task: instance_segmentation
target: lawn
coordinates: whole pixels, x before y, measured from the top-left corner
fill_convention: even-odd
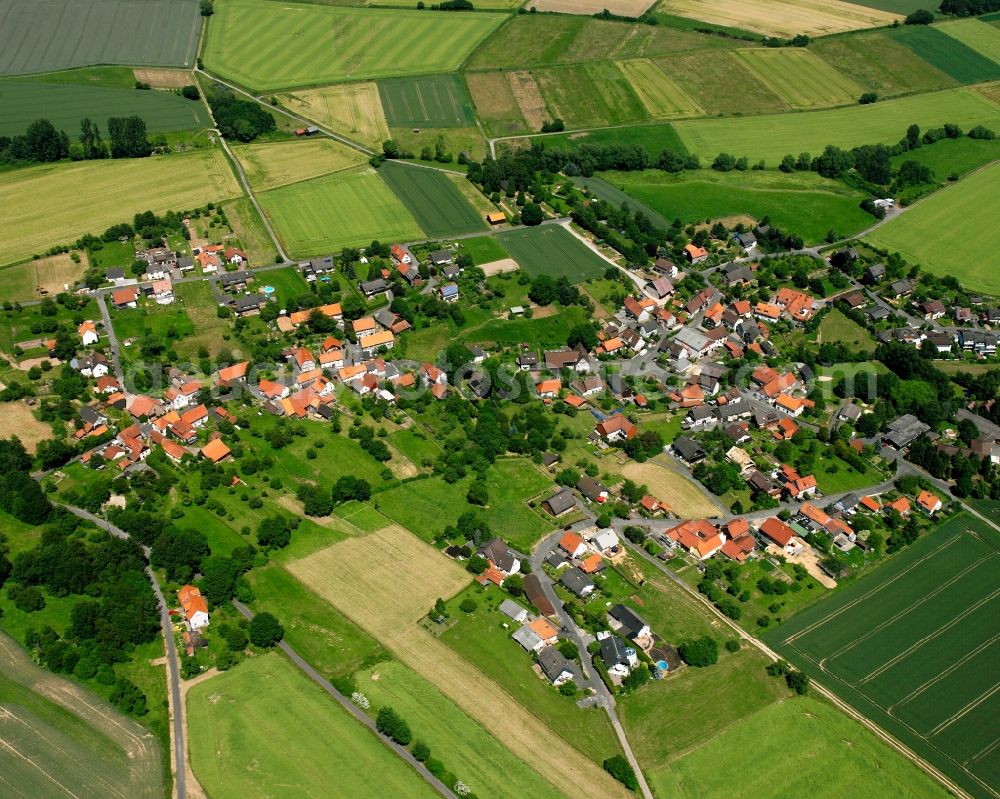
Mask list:
[[[277,301],[283,305],[287,303],[293,298],[308,294],[310,290],[308,284],[302,276],[301,272],[294,266],[290,266],[268,271],[262,275],[260,281],[261,286],[268,285],[274,288]]]
[[[521,799],[526,795],[548,799],[555,799],[564,795],[522,761],[515,757],[491,735],[469,717],[431,684],[398,662],[387,662],[355,675],[358,687],[373,703],[373,708],[391,706],[410,724],[416,738],[428,744],[434,756],[478,795],[508,799]]]
[[[887,33],[929,63],[962,83],[972,83],[1000,79],[1000,64],[965,43],[958,38],[946,34],[943,28],[926,26],[904,26]],[[977,42],[986,42],[985,37],[976,36]],[[1000,30],[995,34],[1000,38]]]
[[[379,169],[379,175],[408,209],[427,236],[434,238],[480,231],[486,227],[484,219],[469,203],[451,180],[439,171],[396,163],[386,162]]]
[[[367,160],[361,152],[328,138],[301,141],[289,141],[246,145],[233,147],[233,152],[241,164],[254,191],[264,191],[363,164]]]
[[[258,198],[293,258],[323,255],[347,247],[368,245],[372,240],[391,241],[420,239],[423,234],[417,222],[375,171],[367,168],[342,172],[262,193]]]
[[[971,88],[961,88],[889,100],[869,105],[791,114],[723,119],[689,120],[673,123],[687,149],[706,158],[712,158],[720,152],[727,151],[746,156],[753,160],[764,158],[773,167],[787,154],[797,154],[804,151],[818,154],[828,143],[847,148],[868,144],[897,142],[910,124],[919,124],[922,128],[935,127],[951,122],[965,129],[980,124],[995,128],[1000,127],[1000,107]]]
[[[565,276],[572,283],[580,283],[604,273],[609,263],[560,225],[546,225],[538,227],[501,233],[497,237],[501,244],[527,273],[533,276],[547,274],[554,278]]]
[[[181,357],[195,358],[200,347],[204,346],[210,353],[215,354],[220,346],[223,332],[229,329],[229,320],[219,318],[217,311],[218,304],[208,283],[200,281],[195,283],[179,284],[174,288],[177,299],[171,307],[181,305],[193,328],[192,335],[183,338],[177,345],[177,350]]]
[[[1000,773],[1000,753],[992,745],[995,734],[990,721],[999,712],[997,672],[989,666],[999,654],[995,618],[1000,605],[995,579],[1000,537],[991,527],[968,515],[961,515],[942,524],[877,569],[765,635],[766,642],[917,752],[975,796],[988,796]]]
[[[182,339],[194,333],[194,326],[181,303],[177,302],[167,305],[160,305],[150,300],[146,300],[136,309],[125,308],[111,311],[111,318],[117,337],[121,340],[140,340],[148,334],[155,334],[166,345],[170,339]],[[127,358],[130,356],[139,357],[138,346],[124,349],[122,355]]]
[[[772,224],[801,235],[807,243],[822,242],[831,228],[845,236],[869,226],[871,219],[858,205],[865,195],[839,182],[823,178],[811,172],[782,173],[776,170],[725,173],[704,169],[673,175],[657,170],[626,173],[605,173],[601,175],[604,180],[658,212],[664,219],[680,218],[685,224],[745,214],[759,220],[768,215]]]
[[[204,51],[205,66],[234,81],[261,91],[346,80],[446,72],[456,69],[479,43],[507,17],[499,14],[430,14],[414,11],[341,7],[306,4],[283,5],[265,0],[223,0],[210,21]],[[253,41],[255,47],[247,48],[244,43]]]
[[[692,751],[647,775],[654,793],[662,797],[681,795],[695,799],[704,799],[736,793],[761,799],[781,799],[788,796],[808,796],[814,799],[839,799],[843,796],[906,796],[915,799],[943,799],[951,794],[864,727],[826,703],[808,696],[771,704],[732,725]]]
[[[997,191],[997,181],[1000,177],[1000,164],[995,163],[928,197],[912,206],[905,214],[874,231],[869,238],[875,245],[897,251],[934,274],[956,276],[969,290],[982,291],[996,295],[1000,294],[1000,251],[990,245],[990,231],[1000,207],[1000,195]],[[935,230],[935,235],[927,235],[928,230]]]
[[[468,93],[460,76],[452,74],[435,76],[398,78],[379,81],[378,88],[387,121],[390,126],[429,127],[458,127],[475,125],[475,118]]]
[[[834,307],[823,319],[820,324],[818,342],[827,342],[842,343],[858,351],[873,351],[876,342],[868,331],[846,316]]]
[[[5,224],[0,234],[0,262],[17,262],[57,244],[68,244],[86,233],[99,234],[111,225],[131,221],[138,208],[157,212],[189,210],[211,202],[239,196],[241,192],[230,167],[220,148],[183,154],[137,159],[127,159],[39,165],[0,174],[0,207],[7,209]],[[86,213],[81,214],[78,199],[87,196]]]
[[[390,137],[376,82],[346,83],[280,95],[281,102],[291,111],[369,147],[380,149],[381,143]]]
[[[994,62],[1000,64],[1000,29],[976,19],[962,19],[939,26],[937,30],[959,41]]]
[[[945,138],[931,145],[924,145],[917,149],[892,157],[891,161],[894,168],[898,168],[905,161],[914,160],[931,168],[937,181],[944,181],[950,174],[962,175],[1000,158],[1000,139],[986,140],[963,137],[958,139]]]
[[[638,145],[643,147],[654,157],[666,148],[681,154],[689,152],[671,122],[647,125],[629,126],[612,129],[546,135],[533,138],[532,142],[542,142],[546,148],[568,150],[580,144],[609,145],[607,144]]]
[[[802,48],[758,48],[737,50],[733,53],[766,85],[787,102],[791,108],[800,110],[826,106],[845,105],[855,103],[864,90],[853,79],[839,72],[810,51]]]
[[[88,0],[72,3],[40,3],[33,0],[4,0],[0,30],[0,74],[9,75],[51,71],[95,64],[124,64],[142,66],[192,66],[201,24],[198,1],[194,0]]]
[[[787,109],[786,103],[750,71],[742,59],[737,58],[734,51],[715,51],[707,50],[680,54],[655,61],[659,67],[676,83],[709,115],[740,115],[779,112]]]
[[[548,118],[562,118],[569,129],[612,126],[649,119],[649,113],[630,83],[630,78],[612,62],[602,61],[576,65],[562,65],[532,70],[531,75],[537,84]]]
[[[476,266],[508,258],[508,254],[493,235],[463,239],[458,242],[459,252],[472,258],[473,262]]]
[[[650,117],[657,119],[664,119],[702,115],[704,111],[676,82],[669,77],[654,63],[649,58],[617,62],[619,67],[646,108]]]
[[[583,322],[588,317],[578,305],[560,310],[556,315],[541,318],[505,320],[492,320],[474,329],[461,333],[459,337],[462,342],[468,344],[485,344],[516,345],[527,343],[536,348],[552,348],[565,345],[570,330],[575,325]]]
[[[715,25],[726,26],[769,36],[790,37],[800,34],[816,37],[832,33],[891,24],[897,16],[886,12],[836,0],[664,0],[657,9],[665,13],[698,20]]]
[[[23,134],[31,122],[41,118],[48,118],[56,128],[65,130],[73,141],[79,134],[81,118],[88,117],[98,125],[103,135],[107,135],[109,117],[139,115],[145,122],[150,134],[204,128],[210,125],[208,111],[201,102],[193,102],[172,93],[74,84],[27,81],[11,79],[0,81],[0,135],[11,136]]]
[[[186,698],[191,764],[200,783],[215,799],[253,799],[257,797],[323,796],[335,784],[340,792],[357,797],[380,797],[387,794],[417,797],[436,797],[436,793],[374,734],[366,730],[284,657],[272,652],[245,662],[237,667],[191,688]],[[296,734],[294,744],[287,739],[291,730],[301,730],[304,720],[308,720],[308,734]]]
[[[415,464],[419,466],[426,460],[433,461],[442,454],[442,447],[437,441],[417,429],[410,427],[389,434],[388,441],[405,456]]]

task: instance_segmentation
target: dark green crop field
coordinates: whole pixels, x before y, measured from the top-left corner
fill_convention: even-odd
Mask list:
[[[192,66],[201,23],[198,0],[75,0],[71,2],[41,2],[37,0],[0,0],[0,75],[28,74],[98,64],[126,64],[136,66]]]
[[[879,569],[764,636],[770,645],[917,752],[975,796],[989,797],[1000,780],[1000,750],[996,720],[1000,711],[1000,677],[995,666],[1000,653],[1000,590],[996,578],[1000,555],[1000,533],[977,519],[965,514],[947,521]]]
[[[480,231],[485,228],[485,221],[465,199],[454,184],[442,172],[418,167],[386,162],[379,170],[380,175],[412,214],[426,234],[432,238]]]
[[[583,282],[604,273],[608,263],[560,225],[546,225],[540,227],[528,228],[502,233],[497,236],[503,246],[526,272],[531,275],[547,274],[554,278],[566,276],[571,283]]]
[[[1000,79],[1000,65],[954,38],[933,27],[923,26],[906,26],[886,31],[887,34],[912,50],[919,56],[929,63],[962,83],[974,83]]]
[[[453,74],[422,77],[387,79],[378,81],[380,98],[386,118],[390,126],[447,127],[458,127],[474,125],[475,119],[468,93],[463,82],[459,76]]]

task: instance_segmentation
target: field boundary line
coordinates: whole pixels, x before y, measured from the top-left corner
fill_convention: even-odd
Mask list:
[[[927,734],[927,738],[935,737],[947,728],[990,698],[1000,690],[1000,684],[999,682],[971,702],[966,705],[953,715],[934,728]]]
[[[959,668],[971,659],[1000,639],[1000,633],[982,643],[975,649],[921,685],[886,709],[887,714],[894,716],[893,710],[899,705],[907,703]]]
[[[1000,744],[1000,737],[996,739],[970,758],[969,760],[962,764],[964,768],[966,762],[967,763],[972,762],[987,754],[988,754]]]

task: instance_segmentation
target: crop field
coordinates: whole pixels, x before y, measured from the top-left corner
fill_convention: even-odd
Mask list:
[[[759,219],[769,215],[772,223],[786,230],[794,231],[811,243],[822,241],[831,228],[846,236],[870,225],[871,217],[858,207],[863,195],[858,191],[810,172],[785,173],[770,171],[720,173],[710,169],[674,175],[653,171],[622,173],[607,173],[602,176],[615,187],[634,197],[669,220],[679,218],[686,223],[696,223],[708,219],[744,215]]]
[[[610,60],[664,56],[697,50],[719,50],[736,46],[734,42],[720,37],[679,29],[566,15],[516,15],[503,25],[472,54],[467,64],[469,69],[526,69],[531,67],[590,61],[597,57]]]
[[[461,78],[456,74],[423,77],[387,79],[378,82],[379,92],[387,121],[390,126],[444,127],[458,127],[474,125],[475,119],[468,94]]]
[[[87,0],[70,3],[56,2],[44,3],[33,0],[4,0],[0,5],[0,74],[9,75],[51,71],[95,64],[126,64],[140,66],[192,66],[201,23],[198,1],[190,0]]]
[[[380,149],[382,142],[390,137],[376,82],[365,82],[338,84],[327,87],[299,91],[280,95],[283,104],[295,113],[370,147]]]
[[[721,508],[709,499],[699,486],[683,475],[669,466],[662,455],[644,463],[630,462],[622,469],[622,475],[639,485],[647,485],[651,494],[669,505],[677,515],[683,518],[696,518],[717,516]]]
[[[765,35],[790,37],[799,34],[814,36],[891,24],[898,15],[835,0],[664,0],[658,8],[662,12],[724,26],[746,30]]]
[[[219,4],[208,28],[204,59],[207,67],[237,82],[261,91],[346,80],[448,72],[458,67],[472,50],[506,17],[498,14],[427,14],[416,11],[340,7],[294,3],[286,5],[265,0],[225,0]],[[252,49],[244,45],[249,41],[256,42]]]
[[[323,796],[335,784],[340,792],[363,799],[391,795],[431,798],[438,795],[373,733],[369,732],[286,659],[275,652],[248,661],[191,688],[186,699],[192,769],[207,793],[216,799],[252,799],[281,796]],[[310,734],[296,736],[294,745],[275,746],[291,730],[300,729],[306,722]]]
[[[957,82],[949,75],[925,61],[910,49],[880,30],[855,35],[823,38],[810,44],[809,50],[829,64],[842,75],[849,76],[867,90],[874,91],[881,97],[921,91],[930,91],[955,86]]]
[[[844,105],[856,102],[863,90],[855,81],[837,71],[810,51],[802,48],[759,48],[738,50],[733,53],[766,85],[782,98],[794,109],[807,109],[824,106]]]
[[[912,50],[920,57],[961,83],[973,83],[1000,79],[1000,64],[956,38],[948,35],[941,28],[925,26],[905,26],[886,33]],[[976,41],[983,41],[978,36]]]
[[[790,795],[807,795],[815,799],[838,799],[843,796],[907,796],[916,799],[944,799],[949,793],[865,728],[826,703],[808,696],[775,703],[732,725],[691,752],[647,774],[655,795],[665,797],[680,795],[694,799],[708,799],[737,792],[762,799],[778,799]],[[794,741],[794,753],[790,752],[785,742]],[[754,741],[752,748],[742,745],[747,741]]]
[[[465,77],[475,110],[490,135],[508,135],[527,132],[528,128],[522,115],[517,98],[508,80],[509,72],[469,72]]]
[[[973,50],[981,54],[995,63],[1000,63],[1000,29],[977,19],[965,19],[953,21],[940,26],[936,29],[961,42]]]
[[[119,713],[101,699],[68,680],[44,671],[34,664],[17,642],[0,632],[0,742],[0,783],[5,797],[13,799],[36,799],[40,797],[63,797],[102,796],[117,799],[159,799],[163,795],[160,754],[156,741],[149,731]]]
[[[75,262],[67,252],[10,266],[0,269],[0,301],[22,302],[40,299],[40,289],[44,289],[50,296],[64,291],[67,284],[72,287],[85,273],[88,263],[85,254],[77,253],[80,262]]]
[[[602,178],[596,177],[587,178],[581,177],[576,177],[572,180],[579,186],[587,189],[591,195],[605,201],[622,207],[626,205],[633,211],[643,213],[654,225],[663,230],[670,230],[673,221],[667,219],[657,211]]]
[[[547,274],[555,278],[565,275],[571,283],[579,283],[602,274],[608,265],[604,259],[560,225],[546,225],[539,227],[501,233],[497,237],[501,244],[529,275]]]
[[[73,242],[85,233],[99,234],[111,225],[131,220],[138,207],[160,213],[170,210],[185,210],[238,196],[242,193],[220,148],[184,154],[137,159],[80,162],[34,166],[0,175],[0,207],[6,209],[6,223],[0,231],[0,262],[19,261],[54,245]],[[83,195],[89,199],[82,214],[78,201]]]
[[[997,190],[997,182],[1000,177],[1000,164],[995,163],[976,172],[917,203],[899,218],[875,230],[868,238],[876,245],[896,250],[934,274],[956,276],[968,289],[1000,295],[1000,254],[990,244],[990,230],[1000,209],[1000,194]],[[934,235],[926,235],[931,228],[938,232]]]
[[[531,140],[543,142],[547,148],[560,148],[566,150],[580,144],[588,143],[601,145],[611,143],[625,145],[638,145],[643,147],[654,156],[666,148],[683,155],[689,151],[672,123],[658,123],[660,124],[640,125],[602,130],[555,134],[537,137]]]
[[[107,87],[14,80],[0,81],[0,135],[12,136],[23,133],[31,122],[41,118],[48,118],[56,128],[65,130],[73,142],[79,134],[81,118],[88,117],[100,127],[103,135],[107,135],[107,117],[137,115],[144,118],[149,134],[203,128],[209,126],[208,112],[202,103],[188,100],[171,93]]]
[[[35,417],[33,411],[24,401],[18,400],[0,405],[0,424],[6,430],[16,433],[29,453],[34,453],[39,442],[51,438],[53,433],[51,424],[40,421]]]
[[[648,59],[617,62],[619,67],[646,108],[651,118],[663,119],[702,115],[704,111],[675,81],[668,77],[658,66]]]
[[[674,83],[678,84],[707,115],[760,114],[787,110],[787,104],[752,72],[743,61],[735,56],[736,51],[709,51],[685,53],[657,60],[657,65]],[[920,60],[910,54],[915,61]]]
[[[650,7],[654,4],[656,0],[531,0],[526,7],[530,9],[536,9],[540,12],[546,12],[566,14],[577,14],[591,16],[607,10],[616,16],[638,18]]]
[[[927,7],[926,0],[858,0],[857,5],[859,5],[892,13],[902,15],[907,15],[919,9]]]
[[[290,141],[233,146],[233,153],[240,162],[253,189],[263,191],[364,164],[367,160],[363,153],[329,138],[302,141]]]
[[[416,221],[375,171],[367,168],[342,172],[262,193],[258,198],[289,251],[295,257],[318,255],[348,247],[365,245],[376,239],[385,241],[412,240],[421,237],[422,233]]]
[[[563,795],[537,773],[511,754],[491,735],[469,717],[429,682],[398,662],[386,662],[356,675],[357,688],[368,697],[376,707],[390,706],[408,721],[416,737],[428,744],[437,758],[441,760],[478,795],[509,799],[521,799],[526,795],[557,799]]]
[[[402,527],[390,527],[363,537],[350,539],[288,564],[288,570],[307,586],[379,640],[405,664],[427,680],[491,733],[515,756],[572,794],[591,798],[625,795],[602,771],[550,731],[539,720],[481,672],[455,656],[443,643],[416,624],[439,597],[448,598],[469,583],[469,573]],[[401,586],[405,580],[405,601],[401,601]]]
[[[532,74],[551,117],[563,119],[568,128],[602,127],[648,119],[646,108],[633,89],[626,75],[611,62],[593,62],[571,66],[558,66],[533,70]]]
[[[469,203],[454,184],[442,172],[408,165],[386,162],[379,168],[379,174],[409,210],[427,235],[433,238],[480,231],[485,228],[485,221]]]
[[[1000,107],[972,88],[961,88],[900,98],[873,104],[801,113],[727,119],[696,119],[672,123],[688,150],[709,159],[726,150],[755,160],[762,158],[775,167],[784,155],[803,152],[820,153],[828,143],[845,148],[878,143],[895,143],[903,136],[908,125],[915,123],[923,128],[937,127],[951,121],[964,129],[980,124],[995,128],[1000,127]]]
[[[995,721],[1000,710],[1000,680],[993,665],[1000,654],[1000,633],[996,621],[1000,598],[996,580],[1000,538],[994,529],[966,514],[949,520],[875,571],[764,636],[766,641],[978,797],[993,796],[1000,774],[1000,752]]]

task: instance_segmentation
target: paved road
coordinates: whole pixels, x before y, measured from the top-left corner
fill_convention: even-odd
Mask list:
[[[168,607],[156,576],[152,569],[148,565],[145,571],[157,598],[160,614],[160,622],[164,640],[168,670],[168,679],[173,710],[174,765],[175,795],[176,799],[186,799],[186,753],[184,712],[180,688],[180,673],[176,646],[171,622],[168,613]],[[63,506],[73,514],[91,522],[118,538],[130,540],[129,534],[100,517],[83,509],[68,505]],[[143,554],[148,561],[150,553],[149,547],[141,546]]]
[[[113,327],[107,305],[106,296],[106,292],[94,292],[101,316],[105,331],[109,341],[112,358],[112,368],[119,385],[124,388],[124,373],[121,365],[120,350],[120,344]]]
[[[283,639],[278,646],[302,671],[356,719],[369,729],[384,743],[409,765],[432,787],[440,794],[448,799],[458,799],[452,790],[427,770],[423,763],[416,760],[408,750],[378,732],[374,721],[323,677]],[[241,614],[248,619],[252,619],[254,614],[246,605],[233,598],[232,603]],[[378,775],[372,775],[376,780]]]

